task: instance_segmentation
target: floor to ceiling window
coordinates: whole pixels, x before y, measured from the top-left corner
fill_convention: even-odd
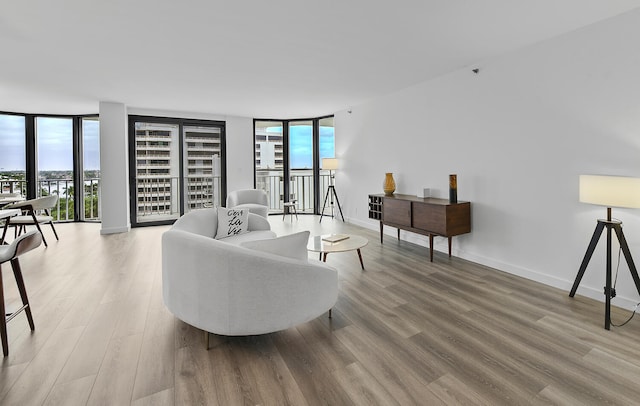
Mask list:
[[[135,182],[133,190],[135,194],[135,218],[137,223],[177,219],[180,215],[179,199],[179,163],[178,159],[179,147],[179,126],[175,124],[136,122],[134,130],[135,142],[134,146],[135,166]]]
[[[41,116],[36,118],[37,158],[36,162],[37,172],[37,197],[55,194],[59,196],[57,204],[51,211],[51,215],[58,220],[66,221],[74,219],[74,168],[73,145],[73,118],[48,117]]]
[[[284,158],[283,121],[276,121],[262,120],[254,122],[255,144],[255,187],[266,191],[268,196],[269,201],[270,211],[281,211],[284,194],[284,187],[283,183],[284,175]]]
[[[85,117],[81,119],[82,143],[82,165],[83,169],[81,182],[83,189],[84,210],[80,210],[81,220],[95,220],[99,219],[101,215],[100,198],[100,139],[99,134],[100,124],[98,116],[94,117]]]
[[[302,120],[288,122],[289,162],[289,200],[295,200],[297,205],[297,211],[303,213],[313,213],[315,204],[314,173],[313,169],[314,165],[314,159],[313,120]]]
[[[325,215],[329,214],[326,211],[327,207],[324,206],[324,201],[327,194],[328,187],[333,181],[329,178],[335,174],[322,167],[323,158],[335,158],[335,139],[334,116],[320,119],[319,122],[319,139],[318,143],[319,157],[319,176],[318,176],[320,203],[320,210],[325,209]],[[339,186],[337,186],[335,190],[339,190]],[[332,213],[329,215],[333,215],[336,213]]]
[[[222,141],[222,127],[218,126],[187,125],[183,126],[183,159],[185,212],[210,205],[219,205],[221,201],[221,163]]]
[[[266,190],[270,201],[270,213],[277,213],[283,211],[283,202],[294,200],[299,213],[319,213],[321,193],[325,193],[328,185],[328,171],[321,171],[321,158],[335,156],[333,116],[320,118],[295,120],[254,120],[255,158],[255,188]]]
[[[20,115],[0,114],[0,152],[0,188],[0,193],[19,193],[26,197],[26,140],[25,117]]]
[[[99,176],[99,122],[97,117],[79,116],[55,116],[12,113],[0,113],[0,148],[3,152],[0,156],[0,181],[2,192],[16,192],[29,199],[54,194],[59,196],[58,203],[51,213],[56,221],[99,220],[99,195],[100,191]],[[75,206],[76,201],[83,201],[85,208]]]
[[[225,183],[223,181],[225,144],[224,139],[224,123],[211,121],[135,116],[130,116],[130,169],[131,211],[132,225],[161,224],[171,222],[190,210],[205,207],[219,206],[226,197]]]

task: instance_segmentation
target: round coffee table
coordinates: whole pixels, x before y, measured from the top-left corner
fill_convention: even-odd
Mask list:
[[[327,254],[356,250],[363,270],[365,269],[360,249],[368,244],[368,240],[365,238],[360,236],[347,234],[334,235],[326,234],[328,235],[315,236],[311,237],[307,247],[308,251],[315,252],[319,252],[319,259],[326,263]],[[330,239],[332,237],[336,238],[347,237],[336,242],[326,241],[326,239]]]

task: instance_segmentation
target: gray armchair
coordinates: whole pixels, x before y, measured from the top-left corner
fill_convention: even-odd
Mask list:
[[[226,204],[226,208],[236,208],[240,209],[245,208],[249,210],[249,212],[256,214],[266,218],[268,216],[269,204],[267,193],[263,190],[259,189],[246,189],[242,190],[238,190],[230,192],[227,197]]]

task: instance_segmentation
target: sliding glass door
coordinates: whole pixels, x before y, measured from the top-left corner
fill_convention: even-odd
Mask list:
[[[82,159],[82,176],[81,183],[83,186],[82,194],[84,202],[84,210],[80,210],[80,219],[84,221],[97,220],[101,218],[100,193],[100,158],[99,117],[83,117],[81,120]]]
[[[270,213],[281,213],[283,209],[283,202],[295,200],[298,213],[319,213],[323,197],[329,183],[329,172],[321,168],[321,158],[335,158],[335,144],[334,121],[333,116],[312,119],[290,120],[254,120],[255,158],[255,187],[267,191],[270,201]]]
[[[180,196],[179,189],[180,185],[179,162],[179,128],[177,124],[170,124],[139,121],[134,123],[135,133],[135,180],[134,184],[135,218],[136,223],[156,222],[177,219],[180,215]]]
[[[305,120],[303,121],[290,121],[288,127],[289,153],[289,187],[288,191],[289,195],[289,200],[295,200],[297,212],[304,213],[313,213],[315,204],[314,174],[313,167],[314,159],[313,120]]]
[[[284,195],[284,165],[285,149],[283,131],[284,127],[282,121],[259,120],[254,122],[255,144],[255,183],[257,189],[261,189],[266,191],[268,196],[270,212],[281,212]]]
[[[132,178],[130,184],[132,225],[164,224],[172,222],[188,211],[205,207],[218,207],[226,196],[224,177],[224,124],[219,122],[169,118],[130,116],[130,171]]]
[[[73,118],[43,117],[36,117],[37,161],[38,186],[37,191],[37,196],[59,195],[57,205],[51,210],[51,214],[55,219],[65,221],[74,220],[74,190],[73,123]]]
[[[207,126],[183,126],[183,156],[184,188],[185,212],[199,208],[217,205],[221,202],[221,165],[222,143],[222,128]]]
[[[19,193],[23,196],[27,197],[27,187],[26,140],[26,132],[25,117],[20,115],[0,114],[0,152],[0,189],[0,193]]]
[[[327,194],[328,187],[333,181],[329,178],[335,175],[322,166],[323,162],[323,158],[335,158],[335,140],[334,117],[327,117],[319,120],[319,140],[318,144],[319,156],[318,168],[319,166],[318,179],[319,196],[321,199],[319,205],[322,205]],[[321,214],[320,212],[327,207],[320,206],[318,213]],[[335,188],[338,190],[339,186]]]

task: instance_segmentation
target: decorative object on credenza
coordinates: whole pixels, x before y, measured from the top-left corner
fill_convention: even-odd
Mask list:
[[[618,220],[612,220],[611,213],[611,207],[634,208],[640,208],[640,178],[613,176],[581,175],[579,179],[579,198],[580,202],[598,205],[607,207],[607,219],[598,219],[596,227],[580,267],[569,296],[574,296],[588,264],[605,227],[607,231],[606,264],[606,284],[604,288],[605,300],[605,329],[609,330],[611,323],[610,305],[611,299],[616,296],[615,288],[612,284],[612,228],[616,234],[638,292],[640,295],[640,280],[622,229],[622,222]]]
[[[457,175],[455,174],[450,174],[449,177],[449,199],[450,203],[457,203]]]
[[[321,222],[323,217],[327,202],[330,198],[331,217],[334,217],[334,198],[340,212],[343,221],[344,223],[344,218],[340,204],[338,198],[334,185],[334,178],[333,171],[338,169],[338,160],[335,158],[322,158],[322,170],[329,170],[329,179],[330,183],[328,187],[325,195],[323,207],[321,212],[321,216],[319,222]]]
[[[385,195],[390,196],[395,192],[396,186],[395,181],[393,177],[393,173],[386,173],[385,175],[385,179],[383,183],[383,190],[385,194]]]
[[[430,188],[420,188],[417,193],[417,197],[424,198],[429,198],[430,196]]]

